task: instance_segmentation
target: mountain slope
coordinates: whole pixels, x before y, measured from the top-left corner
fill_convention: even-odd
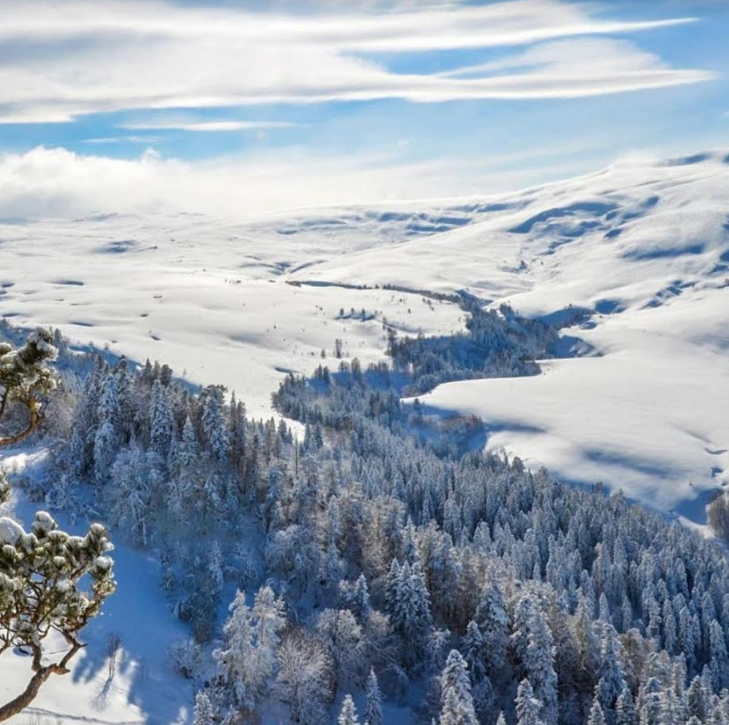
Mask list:
[[[652,164],[622,164],[592,176],[503,197],[503,211],[465,228],[357,255],[296,273],[298,277],[398,284],[449,291],[461,289],[496,303],[507,302],[521,312],[564,322],[581,321],[566,333],[583,339],[594,357],[545,362],[541,377],[456,383],[442,386],[422,401],[434,410],[472,413],[483,417],[492,432],[488,445],[520,455],[532,466],[544,464],[564,480],[582,483],[601,481],[663,511],[675,511],[693,522],[705,521],[703,506],[709,492],[727,481],[729,433],[729,326],[729,155],[716,153]]]
[[[518,454],[534,465],[546,464],[563,479],[581,483],[603,482],[663,511],[677,511],[694,522],[703,522],[705,496],[726,479],[729,462],[728,364],[729,326],[729,154],[717,152],[659,162],[623,162],[597,174],[486,199],[448,200],[294,212],[240,225],[192,214],[151,217],[100,215],[90,219],[0,225],[0,312],[23,324],[56,324],[69,336],[143,360],[146,356],[166,361],[193,383],[223,382],[240,395],[254,415],[270,415],[270,394],[287,371],[311,372],[342,341],[343,355],[371,362],[382,358],[388,326],[404,334],[445,334],[461,328],[464,316],[456,304],[419,295],[418,290],[445,293],[464,290],[494,305],[507,301],[520,313],[576,325],[565,333],[583,339],[582,358],[546,362],[539,378],[456,383],[437,389],[426,401],[435,411],[467,411],[481,415],[492,432],[488,445]]]

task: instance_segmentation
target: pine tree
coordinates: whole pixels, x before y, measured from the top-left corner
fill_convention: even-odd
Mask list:
[[[252,609],[245,604],[245,594],[239,591],[230,607],[231,615],[224,628],[225,648],[214,651],[214,657],[218,663],[239,704],[253,711],[265,692],[275,666],[280,633],[285,624],[284,607],[268,586],[258,590]]]
[[[419,656],[432,625],[429,595],[421,569],[417,562],[411,567],[409,563],[405,562],[399,572],[396,589],[394,593],[393,609],[391,614],[393,623],[403,634],[408,640],[414,656]]]
[[[483,661],[486,671],[490,678],[497,680],[503,677],[507,659],[507,650],[509,639],[509,619],[505,606],[501,590],[495,581],[492,581],[484,587],[474,618],[483,637]]]
[[[151,428],[150,433],[150,447],[161,456],[163,460],[167,460],[168,454],[174,431],[174,421],[168,388],[162,386],[159,380],[156,380],[153,386],[150,413]]]
[[[710,664],[714,687],[715,691],[719,691],[725,687],[729,678],[727,676],[727,658],[728,660],[726,641],[722,626],[714,619],[710,621],[709,630],[709,644]]]
[[[617,700],[615,709],[616,713],[615,721],[616,725],[637,725],[637,715],[634,702],[630,688],[626,687],[620,695]]]
[[[531,615],[528,640],[524,663],[525,669],[528,674],[528,679],[533,688],[535,698],[542,703],[541,719],[548,725],[556,725],[557,719],[557,677],[554,667],[554,650],[552,636],[544,615],[539,608],[534,607]]]
[[[641,690],[639,704],[639,717],[640,725],[662,725],[661,719],[662,713],[662,699],[663,689],[660,681],[655,677],[650,677]]]
[[[122,451],[117,457],[110,471],[110,476],[112,484],[109,488],[109,501],[110,521],[119,528],[125,530],[134,543],[146,547],[150,541],[150,532],[154,529],[153,524],[152,511],[155,500],[155,491],[162,483],[161,462],[158,455],[151,451],[145,452],[136,445]]]
[[[364,721],[370,725],[383,725],[383,719],[381,695],[377,676],[372,668],[367,680],[365,691],[366,700],[364,716]]]
[[[196,694],[194,710],[194,716],[193,725],[214,725],[213,709],[208,696],[205,692],[201,690]]]
[[[544,725],[539,716],[542,709],[542,703],[534,697],[533,689],[528,679],[523,679],[518,688],[517,696],[515,701],[516,705],[517,725]]]
[[[108,553],[113,547],[103,526],[93,523],[85,536],[71,536],[58,528],[53,518],[46,512],[38,511],[29,533],[12,519],[0,516],[0,654],[10,649],[27,650],[32,656],[32,674],[24,691],[4,705],[0,703],[0,722],[15,716],[33,702],[43,684],[54,674],[67,674],[71,661],[83,646],[79,639],[81,632],[99,612],[105,601],[116,589],[113,573],[113,562]],[[65,645],[59,654],[56,646],[44,648],[44,641],[50,632],[64,639]]]
[[[53,335],[49,331],[39,328],[28,336],[24,345],[16,350],[7,342],[0,342],[0,421],[6,412],[9,404],[16,403],[26,407],[28,414],[28,421],[24,429],[0,438],[0,447],[14,445],[26,438],[38,428],[43,419],[42,410],[44,397],[56,387],[57,381],[56,373],[48,364],[57,358],[58,351],[53,344]]]
[[[110,467],[114,459],[119,443],[119,425],[120,407],[117,392],[116,376],[110,373],[106,375],[97,412],[97,417],[99,424],[94,440],[94,448],[93,452],[95,480],[102,483],[108,476]]]
[[[691,682],[687,692],[687,704],[689,715],[695,717],[700,720],[704,720],[708,713],[708,705],[705,691],[701,677],[696,676]]]
[[[359,720],[355,706],[351,696],[348,694],[344,699],[343,704],[338,719],[338,725],[359,725]]]
[[[11,494],[11,490],[10,485],[5,472],[1,467],[0,470],[0,506],[5,503],[10,499]]]
[[[601,705],[596,697],[593,701],[588,720],[587,725],[606,725],[606,722]]]
[[[599,673],[600,677],[596,690],[596,698],[607,718],[612,721],[612,716],[618,698],[626,687],[626,681],[620,661],[621,647],[615,629],[609,624],[604,624],[603,629],[603,635],[601,653],[602,664]]]
[[[199,462],[200,452],[198,442],[194,427],[192,421],[188,415],[183,426],[183,430],[177,462],[181,469],[191,469]]]
[[[460,653],[456,650],[452,650],[448,656],[446,663],[440,678],[442,708],[439,725],[478,725],[471,692],[471,684],[469,678],[467,665]]]
[[[678,698],[673,688],[669,687],[664,690],[661,699],[661,721],[662,725],[684,725],[686,718],[686,712],[685,708]]]
[[[473,682],[477,683],[483,680],[487,676],[484,663],[485,647],[484,637],[475,621],[471,621],[468,625],[462,643],[463,654],[469,668]]]
[[[349,602],[349,606],[357,620],[361,623],[365,620],[371,609],[368,587],[366,577],[361,573],[355,583]]]
[[[73,420],[73,432],[70,445],[71,465],[73,473],[80,476],[88,471],[93,461],[93,453],[99,395],[98,391],[99,371],[95,370],[85,378],[81,397],[77,404]]]
[[[387,575],[385,586],[385,600],[388,613],[393,616],[397,606],[398,588],[399,584],[401,567],[396,557],[391,560],[389,571]]]
[[[229,450],[229,443],[228,434],[222,412],[220,397],[222,392],[214,388],[208,388],[203,402],[202,426],[210,453],[217,461],[223,461],[227,459]]]

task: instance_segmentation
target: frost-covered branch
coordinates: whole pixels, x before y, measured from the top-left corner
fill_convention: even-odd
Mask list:
[[[28,336],[26,343],[22,347],[15,349],[8,343],[0,343],[0,420],[1,422],[11,403],[20,403],[28,410],[28,421],[24,429],[0,438],[0,447],[17,444],[35,431],[42,422],[42,400],[56,385],[56,374],[47,364],[56,358],[57,351],[52,342],[52,334],[46,330],[40,328]]]

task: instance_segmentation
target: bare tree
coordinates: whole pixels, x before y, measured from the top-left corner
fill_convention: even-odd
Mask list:
[[[91,618],[98,614],[105,599],[115,591],[112,560],[106,555],[113,547],[102,524],[92,524],[85,537],[71,536],[57,528],[56,522],[47,512],[38,512],[30,532],[25,532],[21,526],[10,518],[0,518],[0,655],[13,648],[22,647],[31,653],[33,674],[24,691],[8,703],[0,706],[0,723],[17,714],[34,700],[43,684],[54,674],[66,674],[72,659],[83,646],[78,637]],[[62,636],[67,645],[66,651],[57,661],[44,662],[43,641],[51,632]]]
[[[121,647],[121,634],[117,631],[108,633],[106,641],[108,661],[108,679],[113,681],[116,671],[118,653]]]

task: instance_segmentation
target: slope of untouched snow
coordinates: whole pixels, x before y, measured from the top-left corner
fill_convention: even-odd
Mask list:
[[[411,294],[375,289],[354,289],[329,284],[300,286],[288,284],[287,270],[317,260],[324,250],[336,255],[349,248],[338,235],[332,240],[321,229],[323,222],[294,221],[302,230],[293,234],[290,220],[262,222],[245,227],[228,225],[198,216],[182,215],[147,219],[111,216],[84,220],[0,225],[0,314],[23,326],[40,324],[58,327],[71,339],[110,349],[140,362],[148,358],[166,362],[187,379],[199,384],[222,383],[235,391],[255,416],[271,415],[270,396],[287,371],[310,374],[321,361],[322,349],[331,356],[337,339],[342,339],[345,357],[359,357],[364,364],[381,359],[386,342],[384,323],[408,334],[441,334],[460,328],[462,313],[457,306]],[[364,225],[379,244],[387,243],[380,214],[354,215],[352,223]],[[352,246],[366,230],[358,227]],[[404,229],[408,224],[401,219],[394,227]]]
[[[112,533],[115,549],[112,554],[119,591],[105,602],[101,615],[92,621],[82,634],[82,640],[87,646],[75,656],[70,674],[50,677],[30,708],[8,722],[21,723],[37,718],[45,722],[62,723],[83,722],[92,725],[130,725],[134,724],[163,725],[188,722],[192,690],[188,683],[172,671],[167,660],[167,650],[172,642],[189,637],[187,629],[170,611],[160,588],[158,565],[147,556],[125,546]],[[0,659],[0,703],[9,701],[24,689],[31,675],[29,658],[7,651]],[[8,469],[31,476],[42,468],[45,451],[39,450],[8,455],[1,461]],[[11,515],[28,528],[40,506],[28,502],[16,495],[13,501],[0,508],[0,515]],[[115,675],[109,683],[107,637],[117,632],[122,640]],[[61,516],[55,516],[62,529],[78,534],[85,533],[88,527],[81,522],[71,524]],[[49,638],[46,649],[50,652],[63,649],[63,642],[54,642]]]
[[[429,288],[445,292],[462,289],[494,303],[508,302],[522,313],[565,321],[579,308],[591,316],[589,322],[565,332],[586,340],[600,356],[545,362],[542,375],[534,378],[474,381],[444,385],[422,400],[435,412],[471,413],[483,417],[491,431],[488,447],[519,455],[531,466],[547,465],[560,479],[586,484],[600,481],[662,511],[673,512],[696,524],[705,522],[704,507],[710,492],[729,481],[729,192],[729,154],[712,153],[655,164],[621,164],[599,174],[510,195],[491,204],[504,209],[467,227],[373,251],[363,252],[295,273],[298,279],[374,282]]]

